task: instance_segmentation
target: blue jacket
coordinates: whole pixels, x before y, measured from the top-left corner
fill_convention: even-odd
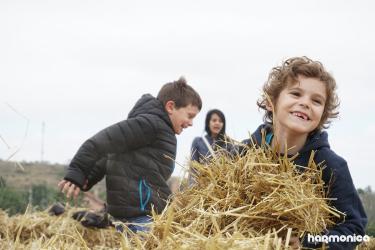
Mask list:
[[[347,162],[330,149],[327,132],[317,132],[309,136],[303,148],[299,151],[299,155],[294,161],[295,164],[302,166],[307,166],[310,155],[312,151],[316,151],[314,159],[315,163],[325,162],[326,167],[323,170],[323,180],[325,184],[329,184],[332,179],[328,193],[328,198],[337,198],[331,202],[331,206],[346,214],[345,220],[339,221],[333,228],[328,228],[328,232],[321,233],[327,235],[365,235],[365,229],[367,222],[367,217],[361,201],[353,183],[348,167]],[[252,136],[256,144],[260,145],[262,138],[261,130],[265,129],[265,135],[272,133],[272,128],[268,125],[263,124],[254,132]],[[346,249],[344,250],[354,249],[358,243],[331,242],[329,245],[330,249]],[[317,247],[321,247],[321,245],[308,244],[306,236],[303,242],[303,246],[312,248]],[[251,144],[250,140],[245,140],[245,144]]]
[[[200,163],[204,162],[204,159],[211,156],[210,152],[204,141],[202,137],[195,137],[192,143],[191,150],[191,156],[192,154],[191,160],[196,161]],[[214,139],[211,137],[207,135],[205,135],[205,137],[207,140],[207,141],[211,146],[212,148],[214,145]]]
[[[204,163],[205,159],[209,158],[211,155],[210,151],[207,146],[202,137],[195,137],[192,143],[191,150],[191,159],[192,161],[196,161],[200,163]],[[231,154],[235,154],[235,147],[232,143],[228,142],[224,142],[222,147],[224,150]],[[218,141],[206,134],[205,136],[204,136],[213,149],[215,151],[218,144]]]

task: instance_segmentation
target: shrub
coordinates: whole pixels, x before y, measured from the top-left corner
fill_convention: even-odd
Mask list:
[[[0,187],[0,208],[7,211],[11,215],[18,213],[23,213],[25,210],[27,206],[27,194],[24,192],[11,189],[6,187],[2,187],[1,189]]]

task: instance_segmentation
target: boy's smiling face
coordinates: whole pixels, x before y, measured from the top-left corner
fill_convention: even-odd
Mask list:
[[[182,130],[186,128],[193,125],[193,120],[200,110],[196,106],[189,104],[190,105],[184,107],[176,108],[175,103],[172,101],[168,101],[165,106],[167,112],[171,120],[175,134],[181,134]]]
[[[302,76],[297,76],[298,83],[290,84],[280,92],[279,96],[276,101],[274,119],[275,124],[279,131],[283,131],[285,133],[305,136],[317,128],[321,120],[323,113],[327,96],[325,83],[315,78],[309,78]],[[272,107],[267,106],[268,110],[272,111]]]

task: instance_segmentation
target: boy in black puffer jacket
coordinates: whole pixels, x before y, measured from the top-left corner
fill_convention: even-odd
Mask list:
[[[126,222],[140,223],[149,221],[152,205],[157,212],[161,212],[165,208],[167,200],[171,192],[166,182],[173,172],[176,153],[177,142],[175,134],[180,134],[182,130],[192,125],[194,117],[198,114],[202,106],[202,102],[198,93],[190,86],[183,77],[178,80],[164,85],[159,92],[156,98],[147,93],[141,97],[130,112],[127,119],[111,126],[99,132],[88,140],[81,146],[71,162],[64,178],[58,185],[68,198],[78,196],[80,190],[87,191],[106,175],[107,199],[107,212],[116,219]]]

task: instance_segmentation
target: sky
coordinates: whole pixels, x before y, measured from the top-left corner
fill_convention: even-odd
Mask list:
[[[346,159],[356,187],[375,186],[374,152],[375,126],[374,98],[375,60],[375,3],[369,0],[327,1],[268,0],[264,1],[94,1],[52,1],[0,0],[0,158],[16,161],[48,161],[54,163],[68,163],[83,142],[102,129],[126,118],[128,113],[143,93],[150,93],[155,96],[163,84],[178,79],[182,74],[200,94],[203,100],[203,108],[191,127],[178,136],[177,166],[173,175],[182,175],[183,169],[178,164],[185,165],[190,152],[191,143],[194,137],[203,135],[205,115],[209,109],[217,108],[225,112],[228,135],[238,140],[246,139],[262,121],[262,114],[255,105],[271,69],[289,57],[304,56],[321,61],[336,79],[341,102],[340,115],[328,130],[330,143],[334,151]]]

